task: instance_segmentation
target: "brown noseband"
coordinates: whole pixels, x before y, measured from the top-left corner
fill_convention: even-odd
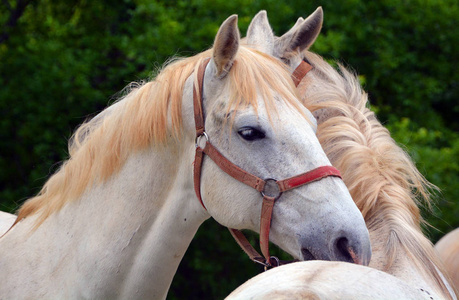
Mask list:
[[[231,233],[241,247],[253,261],[262,264],[266,267],[278,266],[280,263],[276,257],[271,257],[269,253],[269,234],[274,203],[284,192],[314,181],[330,176],[341,177],[340,172],[335,168],[331,166],[322,166],[305,173],[296,176],[281,180],[269,179],[264,180],[252,174],[247,172],[231,162],[226,158],[211,144],[205,131],[202,101],[203,103],[203,84],[205,69],[210,59],[205,59],[198,68],[197,79],[197,89],[195,85],[193,89],[194,112],[196,131],[196,151],[194,165],[194,187],[196,195],[204,208],[206,209],[201,197],[200,184],[201,172],[204,154],[210,157],[219,168],[235,179],[253,188],[262,194],[262,205],[260,225],[260,248],[264,258],[252,247],[241,231],[234,229],[229,229]],[[294,72],[293,76],[294,80],[299,79],[296,87],[304,76],[310,69],[303,65],[300,70]],[[199,147],[199,140],[204,137],[206,140],[204,148]]]

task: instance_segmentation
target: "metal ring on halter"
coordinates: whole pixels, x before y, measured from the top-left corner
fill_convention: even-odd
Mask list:
[[[206,132],[204,131],[203,133],[197,136],[196,135],[195,143],[195,147],[197,148],[199,147],[198,142],[200,138],[204,136],[204,137],[206,140],[206,142],[209,142],[209,138]]]
[[[276,261],[276,265],[274,267],[280,266],[280,260],[275,256],[271,256],[270,259],[270,263],[272,258],[273,259]]]
[[[268,196],[266,197],[271,197],[277,200],[282,194],[282,193],[278,184],[277,185],[277,180],[273,178],[268,178],[263,181],[265,181],[265,185],[262,191],[260,192],[263,197]],[[270,189],[271,188],[275,187],[277,190],[278,191],[272,191],[272,190],[268,192],[266,191],[269,182],[274,182],[274,185],[271,185]]]
[[[275,256],[270,256],[269,259],[268,263],[265,264],[264,270],[266,271],[270,268],[272,268],[280,266],[280,260]],[[274,259],[276,263],[275,265],[273,264],[271,264],[271,259]]]

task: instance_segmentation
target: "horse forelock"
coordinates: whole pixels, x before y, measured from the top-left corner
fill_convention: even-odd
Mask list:
[[[38,215],[35,225],[35,229],[47,218],[70,201],[78,199],[86,189],[97,183],[103,182],[118,171],[132,153],[150,146],[163,146],[172,140],[179,141],[182,128],[182,98],[185,82],[196,70],[203,59],[211,56],[211,49],[192,57],[171,60],[162,68],[154,80],[145,83],[131,84],[127,89],[127,94],[94,118],[80,126],[69,141],[69,159],[65,161],[56,173],[49,178],[38,195],[26,201],[18,211],[18,217],[15,224],[24,218],[34,214]],[[275,97],[279,97],[300,111],[301,104],[298,100],[295,87],[291,81],[289,73],[285,66],[275,59],[254,50],[240,47],[235,62],[228,75],[230,96],[228,109],[237,109],[248,106],[256,106],[257,95],[261,94],[266,103],[266,110],[276,112]]]
[[[290,106],[295,110],[303,114],[302,104],[298,100],[298,93],[290,77],[290,72],[285,64],[269,55],[253,49],[242,47],[239,51],[239,56],[232,68],[229,74],[230,78],[229,83],[230,97],[227,107],[227,111],[232,109],[236,110],[250,106],[257,110],[258,106],[258,99],[262,98],[269,117],[271,113],[277,113],[277,108],[276,101],[280,100]]]
[[[424,275],[433,279],[445,294],[450,295],[437,269],[443,269],[428,239],[424,237],[420,229],[421,224],[426,225],[420,214],[419,204],[431,208],[431,194],[439,189],[426,180],[417,169],[409,156],[392,138],[389,132],[377,119],[375,115],[368,107],[368,96],[362,89],[357,77],[341,65],[338,72],[318,55],[305,51],[305,58],[314,67],[312,72],[316,79],[311,90],[303,99],[305,106],[312,111],[324,109],[333,112],[323,120],[319,120],[318,137],[324,150],[334,166],[338,168],[356,204],[361,211],[370,232],[382,229],[389,231],[389,239],[386,244],[387,263],[386,268],[390,268],[396,257],[397,249],[403,248]]]

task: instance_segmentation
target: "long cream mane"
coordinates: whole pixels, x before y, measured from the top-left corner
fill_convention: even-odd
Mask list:
[[[143,84],[133,84],[126,96],[78,129],[74,134],[69,144],[70,157],[47,182],[37,196],[30,199],[21,207],[15,224],[27,216],[39,214],[36,224],[36,228],[53,213],[61,209],[67,202],[77,200],[88,187],[106,180],[118,171],[132,153],[151,146],[156,147],[164,146],[172,141],[179,142],[182,131],[182,98],[185,81],[196,71],[203,58],[212,56],[211,49],[192,57],[183,59],[176,59],[164,66],[155,79]],[[281,99],[298,110],[302,106],[298,99],[296,90],[290,78],[290,74],[284,64],[269,56],[255,50],[240,47],[235,62],[228,75],[229,79],[226,87],[230,94],[228,108],[236,109],[250,105],[256,107],[257,95],[261,94],[266,103],[267,111],[276,112],[274,97]]]
[[[312,83],[305,80],[304,84],[307,88],[304,103],[317,116],[323,114],[319,119],[318,138],[332,164],[339,169],[352,196],[363,216],[370,232],[384,228],[389,234],[385,249],[388,258],[386,270],[390,268],[396,259],[395,255],[400,248],[407,253],[421,272],[426,276],[431,276],[445,292],[445,285],[436,270],[442,266],[434,252],[432,245],[422,234],[421,226],[424,222],[420,214],[419,205],[431,206],[431,191],[437,191],[436,187],[427,181],[417,169],[409,156],[391,137],[389,132],[377,119],[374,113],[367,107],[369,104],[367,94],[362,90],[357,77],[340,65],[339,72],[316,54],[304,52],[307,61],[314,66],[313,72],[316,80]],[[432,270],[428,274],[424,270]]]

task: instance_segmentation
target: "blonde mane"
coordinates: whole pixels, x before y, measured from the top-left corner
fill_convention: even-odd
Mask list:
[[[391,137],[389,132],[377,119],[375,115],[367,106],[369,104],[367,95],[362,89],[356,76],[340,65],[338,72],[319,56],[309,52],[304,52],[305,58],[314,67],[313,72],[316,79],[314,83],[306,81],[305,85],[311,84],[311,91],[307,91],[303,100],[306,107],[317,115],[324,113],[325,120],[319,118],[318,137],[322,147],[334,166],[341,171],[344,181],[363,216],[370,232],[383,228],[389,232],[389,239],[386,244],[386,252],[389,259],[386,266],[386,270],[390,268],[396,259],[395,255],[398,249],[403,248],[420,270],[431,270],[430,274],[422,273],[433,278],[443,290],[448,291],[435,268],[441,269],[442,265],[435,254],[431,243],[422,235],[421,226],[424,222],[420,214],[419,205],[423,204],[431,208],[431,191],[437,191],[436,187],[427,181],[417,169],[409,156]]]
[[[148,147],[163,146],[173,141],[178,142],[182,133],[182,97],[185,81],[196,71],[203,58],[212,56],[211,49],[192,57],[174,60],[164,66],[155,79],[143,84],[132,84],[127,95],[93,119],[80,127],[74,134],[69,143],[69,157],[55,174],[51,176],[37,196],[30,199],[19,209],[16,223],[28,216],[38,214],[35,229],[53,213],[59,210],[68,202],[77,200],[85,190],[95,184],[103,182],[118,171],[132,153]],[[257,94],[261,94],[266,102],[266,106],[269,111],[276,111],[274,95],[300,111],[302,104],[298,101],[297,92],[290,79],[290,75],[284,64],[269,56],[251,49],[240,47],[234,64],[229,73],[228,87],[230,92],[228,107],[236,109],[250,105],[256,107]]]

